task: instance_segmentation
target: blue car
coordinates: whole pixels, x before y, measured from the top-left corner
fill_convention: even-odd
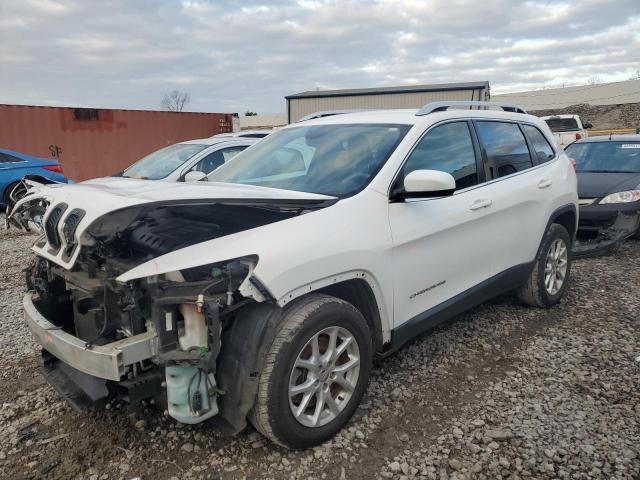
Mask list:
[[[27,175],[36,175],[58,183],[69,183],[69,180],[64,176],[61,164],[56,160],[50,160],[33,157],[10,150],[0,149],[0,206],[5,207],[9,198],[9,194],[14,187]]]

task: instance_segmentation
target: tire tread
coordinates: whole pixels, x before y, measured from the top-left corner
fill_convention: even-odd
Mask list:
[[[552,223],[546,232],[537,255],[532,272],[529,276],[526,283],[516,290],[516,294],[519,300],[528,305],[541,308],[546,308],[551,305],[545,300],[542,283],[539,278],[540,262],[546,261],[547,246],[554,237],[563,236],[570,238],[568,233],[562,225],[556,223]],[[569,242],[566,247],[569,249],[568,255],[569,263],[571,260],[571,245]],[[567,276],[565,283],[569,283],[570,265],[567,271]]]
[[[320,294],[310,294],[285,308],[284,317],[285,319],[273,342],[265,359],[265,363],[259,378],[257,397],[254,406],[249,413],[249,421],[260,433],[275,443],[286,448],[290,447],[279,438],[273,430],[270,420],[269,408],[270,387],[275,369],[278,354],[286,342],[291,340],[297,330],[311,314],[327,303],[337,303],[345,305],[357,311],[351,304],[338,298]]]

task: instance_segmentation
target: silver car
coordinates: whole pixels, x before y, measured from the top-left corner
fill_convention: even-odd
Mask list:
[[[118,176],[130,178],[178,182],[179,181],[198,181],[228,161],[243,150],[260,140],[259,138],[229,137],[212,137],[203,139],[187,141],[171,145],[149,154],[121,172]]]

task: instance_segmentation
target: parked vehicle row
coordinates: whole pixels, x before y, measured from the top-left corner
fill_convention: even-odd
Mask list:
[[[148,180],[173,181],[196,181],[201,179],[245,149],[259,140],[255,138],[233,137],[221,137],[215,136],[210,138],[187,141],[165,147],[146,156],[121,172],[116,176]]]
[[[574,254],[594,254],[610,251],[620,244],[622,240],[631,236],[640,237],[640,135],[610,135],[579,140],[568,146],[565,151],[576,163],[578,179],[578,191],[580,208],[579,215],[579,226]]]
[[[47,208],[41,221],[44,234],[33,247],[37,257],[27,272],[28,290],[24,298],[25,321],[42,346],[46,377],[66,397],[78,406],[116,397],[137,401],[152,398],[179,422],[196,423],[211,419],[225,432],[238,432],[249,421],[270,440],[291,448],[305,448],[325,441],[346,425],[365,392],[374,356],[384,357],[428,329],[489,298],[513,290],[525,304],[549,308],[561,300],[570,282],[572,245],[578,222],[577,177],[570,159],[556,144],[546,123],[513,105],[478,102],[436,102],[416,111],[401,110],[358,112],[322,117],[288,126],[264,138],[212,171],[202,182],[155,182],[133,178],[104,178],[61,187],[36,187],[16,204],[10,215],[18,223],[30,220],[34,205]],[[185,167],[193,155],[176,166],[186,178]],[[137,176],[151,178],[140,166]]]
[[[119,177],[166,181],[200,181],[209,173],[231,159],[235,155],[269,134],[272,130],[245,130],[238,132],[218,134],[208,138],[183,142],[165,147],[146,156],[124,170],[113,175]],[[25,195],[28,189],[36,183],[65,183],[69,181],[62,173],[62,167],[58,161],[44,160],[5,150],[0,150],[0,180],[1,206],[8,210],[21,198]]]

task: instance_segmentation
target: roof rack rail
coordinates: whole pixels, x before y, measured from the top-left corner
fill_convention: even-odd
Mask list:
[[[526,110],[516,104],[496,102],[476,101],[439,101],[437,102],[431,102],[420,108],[416,114],[416,116],[421,116],[430,114],[435,112],[444,111],[451,107],[478,107],[478,109],[489,109],[489,107],[499,107],[506,111],[516,113],[527,114]]]
[[[354,109],[350,110],[332,110],[320,111],[314,112],[303,117],[296,121],[295,123],[297,123],[309,120],[330,116],[344,114],[358,112],[363,110],[360,109]]]

